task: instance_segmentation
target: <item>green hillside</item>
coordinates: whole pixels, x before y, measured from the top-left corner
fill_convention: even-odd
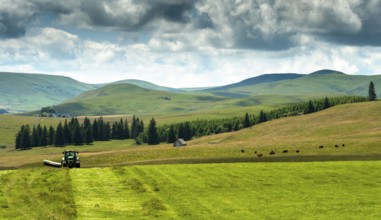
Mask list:
[[[0,171],[0,219],[248,219],[379,219],[381,182],[379,171],[381,165],[380,161],[343,161],[339,162],[287,163],[185,164],[116,167],[111,168],[71,169],[38,168],[9,171]]]
[[[157,116],[162,115],[199,115],[222,115],[226,116],[239,115],[248,111],[258,111],[286,105],[317,98],[350,95],[367,96],[369,83],[370,81],[374,81],[379,97],[381,96],[381,90],[377,90],[377,85],[381,85],[381,76],[371,76],[349,75],[340,72],[329,70],[321,70],[308,75],[294,74],[274,74],[264,75],[245,80],[239,83],[200,91],[183,91],[164,89],[146,82],[138,81],[134,82],[139,86],[124,83],[112,84],[83,94],[67,101],[56,107],[61,112],[67,112],[73,115],[108,115],[112,114],[145,115]]]
[[[93,145],[76,147],[71,146],[67,149],[76,149],[82,152],[83,167],[122,165],[140,163],[161,163],[202,162],[255,161],[278,161],[343,160],[381,160],[381,149],[378,145],[381,141],[381,122],[379,118],[381,111],[381,102],[362,103],[341,105],[313,114],[283,118],[256,125],[249,129],[244,129],[239,131],[207,136],[189,141],[187,147],[174,149],[171,144],[163,144],[155,146],[136,146],[133,140],[122,141],[118,140],[107,142],[97,142]],[[14,151],[10,148],[0,150],[0,167],[13,167],[33,165],[39,166],[43,159],[59,160],[63,148],[37,148],[27,151]],[[255,151],[264,155],[257,158]],[[271,150],[275,151],[275,155],[268,155]],[[286,149],[289,153],[281,153]],[[319,146],[325,146],[321,150]],[[58,121],[51,121],[52,124]],[[244,149],[244,154],[240,151]],[[301,151],[296,154],[296,150]]]
[[[112,83],[113,84],[124,84],[126,83],[138,86],[142,88],[154,90],[164,91],[173,92],[185,92],[184,90],[167,87],[157,85],[146,81],[140,80],[130,79],[126,79],[128,80],[123,80]]]
[[[96,88],[96,85],[91,85],[79,82],[68,77],[37,74],[12,73],[0,72],[0,109],[4,109],[11,113],[31,111],[40,109],[43,106],[51,106],[63,102],[63,101],[78,95],[86,91]]]
[[[130,84],[111,84],[98,89],[89,91],[71,99],[55,107],[60,112],[67,112],[73,115],[114,115],[116,114],[150,116],[179,116],[189,118],[227,117],[241,115],[248,111],[259,112],[261,109],[266,110],[292,103],[296,103],[306,100],[295,96],[271,95],[263,95],[241,98],[230,98],[223,96],[219,96],[206,92],[191,92],[181,93],[146,89]]]
[[[224,86],[212,88],[208,89],[208,91],[218,91],[225,90],[242,87],[247,86],[253,86],[259,84],[267,83],[272,82],[276,82],[284,80],[290,80],[300,78],[306,76],[302,74],[290,73],[280,73],[278,74],[266,74],[244,80],[240,82]]]
[[[60,112],[68,113],[72,115],[99,115],[122,114],[149,115],[153,116],[164,115],[194,115],[190,117],[209,115],[219,115],[224,117],[241,114],[248,111],[257,111],[269,109],[312,99],[321,98],[325,96],[335,96],[352,95],[367,96],[369,81],[374,81],[379,98],[381,95],[381,90],[377,89],[381,82],[381,76],[347,75],[338,71],[328,70],[321,70],[307,75],[297,74],[267,74],[247,79],[240,82],[220,87],[195,91],[191,89],[177,89],[161,86],[141,80],[125,80],[106,85],[91,85],[82,83],[66,77],[35,74],[0,73],[0,91],[3,95],[0,99],[0,112],[16,112],[37,110],[44,106],[59,104],[57,108]]]
[[[111,84],[98,89],[84,93],[61,104],[56,106],[56,109],[61,112],[68,112],[72,115],[101,115],[124,114],[151,115],[174,114],[181,114],[211,107],[211,103],[216,104],[229,100],[228,98],[202,93],[177,93],[146,89],[130,84]]]
[[[381,93],[381,89],[377,89],[377,85],[381,85],[381,75],[370,76],[352,75],[348,75],[340,72],[327,70],[318,71],[302,77],[298,77],[294,79],[280,80],[273,82],[256,83],[253,85],[241,84],[241,86],[235,86],[232,88],[221,90],[215,89],[212,93],[222,95],[226,93],[228,97],[235,96],[277,95],[281,95],[280,94],[289,96],[314,98],[328,96],[352,95],[367,96],[369,84],[372,80],[375,84],[377,93],[380,98]]]

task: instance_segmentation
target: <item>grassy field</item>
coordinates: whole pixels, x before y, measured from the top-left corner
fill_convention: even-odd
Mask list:
[[[78,95],[86,91],[99,87],[96,85],[85,84],[67,77],[50,75],[36,74],[12,73],[0,72],[0,108],[7,109],[12,112],[22,112],[38,110],[43,106],[51,106],[63,102],[63,101]]]
[[[28,217],[28,219],[136,219],[301,219],[380,219],[381,190],[380,161],[352,162],[256,163],[152,165],[146,166],[134,166],[107,168],[73,169],[38,168],[0,172],[0,219],[10,219]]]
[[[291,80],[284,80],[282,81],[259,84],[255,86],[245,86],[226,90],[225,92],[256,95],[260,94],[265,95],[271,95],[282,94],[284,95],[300,97],[300,93],[305,97],[322,97],[331,95],[335,96],[342,95],[352,95],[367,96],[368,88],[370,81],[373,81],[377,85],[381,84],[381,75],[367,76],[339,74],[335,74],[317,74],[307,75],[307,76]],[[378,91],[378,98],[381,94]]]
[[[227,118],[237,116],[242,116],[247,112],[251,112],[257,114],[262,110],[270,110],[284,105],[292,102],[298,102],[298,100],[286,100],[282,103],[275,104],[271,104],[271,97],[262,100],[258,105],[251,106],[235,107],[225,108],[222,105],[220,109],[210,109],[199,112],[192,112],[181,114],[167,114],[163,115],[158,112],[151,114],[153,115],[137,114],[136,116],[143,120],[147,125],[153,116],[159,125],[182,122],[200,119],[210,119]],[[64,121],[66,119],[52,118],[38,118],[31,116],[5,115],[0,115],[0,145],[4,144],[10,146],[14,145],[16,133],[18,132],[21,126],[27,124],[32,127],[39,124],[48,126],[52,125],[55,129],[60,121]],[[125,111],[124,114],[110,115],[105,115],[103,114],[95,116],[87,116],[92,120],[101,116],[106,120],[111,122],[118,121],[122,118],[126,120],[127,118],[131,124],[132,118],[132,114],[125,114],[129,111]],[[79,116],[78,118],[81,122],[85,116]]]
[[[207,136],[189,141],[187,147],[173,148],[169,143],[155,146],[135,145],[133,140],[97,142],[89,146],[58,148],[52,147],[35,149],[24,151],[16,151],[9,148],[0,150],[0,169],[7,169],[0,171],[0,219],[196,219],[379,219],[381,206],[381,147],[381,122],[379,118],[381,111],[381,102],[370,102],[337,106],[314,114],[285,118],[267,122],[241,131]],[[80,151],[81,169],[73,169],[45,167],[41,164],[44,159],[59,161],[64,149],[75,149]],[[24,117],[31,123],[58,123],[59,119],[43,119]],[[8,130],[19,125],[17,121],[10,118],[20,116],[1,116],[2,120],[7,119]],[[269,155],[269,151],[274,151],[276,155]],[[107,120],[115,120],[112,116]]]
[[[241,107],[248,109],[255,109],[257,113],[262,109],[272,108],[292,103],[297,103],[304,99],[293,96],[271,95],[262,96],[258,95],[254,97],[244,98],[232,98],[214,95],[207,92],[199,92],[177,93],[165,91],[148,90],[140,87],[128,84],[113,84],[94,90],[86,92],[55,107],[60,112],[68,112],[72,115],[109,115],[120,114],[150,116],[182,115],[184,114],[196,115],[201,118],[204,114],[215,112],[223,113],[225,117],[235,116],[235,110],[241,112]]]
[[[74,219],[77,213],[73,196],[69,170],[54,170],[41,168],[43,169],[8,171],[4,171],[0,172],[1,189],[0,192],[0,219]]]
[[[89,146],[69,146],[65,149],[75,149],[79,151],[82,162],[82,166],[87,167],[159,163],[203,162],[232,161],[295,161],[328,160],[381,160],[381,150],[380,146],[381,140],[381,122],[379,118],[381,111],[381,101],[371,103],[360,103],[337,106],[315,114],[284,118],[264,123],[242,131],[207,136],[189,141],[187,147],[174,148],[169,144],[163,144],[155,146],[135,145],[133,140],[120,141],[116,140],[108,142],[97,142]],[[0,168],[5,169],[28,166],[41,166],[42,159],[60,160],[64,148],[47,147],[49,148],[37,148],[26,151],[15,151],[11,149],[0,149]],[[275,151],[275,155],[269,155],[269,151]],[[264,155],[259,158],[254,152]],[[285,149],[289,153],[282,153]],[[324,146],[321,150],[318,146]]]

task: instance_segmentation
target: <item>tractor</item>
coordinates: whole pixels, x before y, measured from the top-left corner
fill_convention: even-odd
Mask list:
[[[66,150],[63,152],[64,156],[61,161],[61,165],[64,167],[65,167],[74,168],[72,167],[80,168],[80,160],[78,156],[77,157],[78,151],[68,151]]]

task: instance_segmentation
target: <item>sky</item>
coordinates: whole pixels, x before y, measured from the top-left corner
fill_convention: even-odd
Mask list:
[[[226,85],[266,73],[309,73],[322,69],[333,69],[349,74],[370,75],[381,74],[381,0],[212,0],[64,0],[60,1],[44,0],[0,0],[0,71],[7,72],[42,73],[67,76],[86,83],[104,83],[127,79],[140,79],[160,85],[178,88],[185,87],[200,87]]]

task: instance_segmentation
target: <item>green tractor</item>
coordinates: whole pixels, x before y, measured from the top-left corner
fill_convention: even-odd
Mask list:
[[[76,151],[68,151],[66,150],[63,152],[64,156],[61,161],[61,165],[64,167],[65,167],[74,168],[72,167],[80,168],[80,160],[78,156],[77,157],[78,152]]]

